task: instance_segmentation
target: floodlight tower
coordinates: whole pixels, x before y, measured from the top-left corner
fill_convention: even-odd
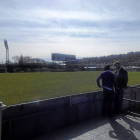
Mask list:
[[[9,64],[9,49],[7,40],[5,38],[4,43],[6,50],[6,64]]]

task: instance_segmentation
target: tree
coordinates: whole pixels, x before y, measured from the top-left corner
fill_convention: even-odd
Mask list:
[[[25,63],[31,63],[31,58],[32,60],[31,56],[27,56],[23,57],[24,64]]]
[[[24,62],[24,58],[22,54],[19,58],[18,62],[20,63],[18,64],[23,64]]]
[[[12,58],[14,61],[14,63],[18,63],[19,61],[19,56],[13,56]]]

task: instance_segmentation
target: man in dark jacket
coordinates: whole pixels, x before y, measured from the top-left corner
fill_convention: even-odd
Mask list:
[[[128,78],[128,72],[122,67],[121,66],[120,62],[118,61],[114,63],[115,66],[117,70],[115,73],[115,77],[117,86],[117,90],[114,101],[114,114],[116,114],[120,113],[123,101],[124,88],[127,88]]]
[[[110,71],[110,65],[108,65],[105,67],[105,71],[102,73],[101,73],[97,79],[97,83],[98,87],[102,88],[103,87],[103,99],[102,112],[102,116],[106,116],[106,113],[109,117],[112,116],[113,101],[114,97],[114,87],[116,91],[116,86],[115,77],[113,73],[111,72]],[[100,78],[102,81],[102,87],[101,86],[99,80],[100,82]]]

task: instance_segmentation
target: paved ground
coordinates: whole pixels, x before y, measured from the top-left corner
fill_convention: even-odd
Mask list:
[[[111,118],[103,118],[99,117],[84,121],[85,122],[78,123],[62,129],[56,131],[40,137],[33,140],[115,140],[113,139],[122,140],[140,140],[140,116],[136,115],[130,115],[122,114],[124,115],[119,115],[115,117]]]

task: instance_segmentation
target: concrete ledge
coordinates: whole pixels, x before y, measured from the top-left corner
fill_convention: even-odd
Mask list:
[[[124,89],[124,93],[132,92],[131,91],[131,87],[128,87]]]
[[[40,112],[53,110],[54,109],[62,108],[70,106],[70,96],[67,96],[65,97],[56,98],[52,99],[44,100],[40,102],[39,103],[39,110]]]
[[[74,106],[70,106],[72,107],[68,107],[61,109],[56,110],[43,113],[42,112],[39,116],[39,123],[40,121],[39,126],[40,134],[42,135],[51,131],[55,130],[59,128],[66,127],[64,126],[70,125],[76,123],[76,107]]]
[[[11,127],[10,129],[11,125],[10,121],[5,121],[7,122],[2,122],[2,137],[1,135],[2,140],[11,140]]]
[[[8,106],[6,110],[4,110],[2,116],[3,120],[10,119],[17,117],[18,117],[22,116],[22,112],[21,109],[22,111],[21,105],[16,105],[12,106]]]
[[[97,101],[96,114],[98,116],[102,115],[101,114],[102,108],[102,104],[103,100],[101,99]]]
[[[98,103],[94,102],[89,103],[92,104],[89,106],[91,106],[90,110],[91,108],[90,113],[90,117],[98,116],[97,115],[97,108],[96,110],[97,106],[97,104]]]
[[[137,91],[137,87],[131,87],[131,91]]]
[[[101,91],[97,91],[96,94],[96,99],[99,100],[103,98],[103,92]]]
[[[125,93],[127,92],[125,92],[123,97],[129,99],[131,99],[131,92]]]
[[[36,102],[29,103],[12,106],[7,107],[7,109],[3,111],[2,133],[2,140],[25,140],[32,139],[39,136],[60,128],[82,121],[95,116],[101,116],[103,93],[102,91],[94,91],[96,92],[81,94],[75,95],[58,98],[48,100],[44,100]],[[123,109],[128,109],[129,107],[129,102],[124,100],[123,105]],[[124,94],[124,96],[131,99],[131,97],[135,99],[135,95],[134,91],[131,96],[130,92],[128,94]],[[140,97],[139,90],[137,90],[136,92],[136,96],[139,100]],[[126,91],[131,91],[130,90],[131,88],[130,88]]]
[[[91,104],[89,103],[83,103],[85,104],[81,104],[77,105],[77,113],[76,118],[77,116],[77,122],[79,122],[87,119],[90,118],[91,114]]]
[[[91,93],[86,93],[84,94],[72,95],[71,98],[71,105],[83,103],[88,102],[90,102],[91,98]]]
[[[3,120],[4,120],[20,117],[28,115],[37,113],[51,110],[61,108],[70,106],[70,96],[65,96],[67,97],[55,98],[53,99],[43,100],[32,102],[16,105],[12,106],[8,106],[6,110],[3,111]]]
[[[129,109],[129,101],[123,100],[123,104],[122,109]]]
[[[91,94],[91,101],[94,102],[98,100],[104,99],[103,98],[103,92],[101,91],[97,91],[92,93]]]
[[[5,138],[9,138],[7,140],[26,140],[24,139],[28,140],[32,139],[38,136],[38,131],[39,133],[38,126],[38,116],[36,115],[32,116],[30,116],[24,117],[10,121],[10,122],[8,121],[3,123],[3,132],[5,132],[5,135],[2,135],[2,140],[6,140]],[[7,134],[10,133],[10,135]]]
[[[140,101],[140,88],[138,86],[136,93],[136,100],[139,101]]]

